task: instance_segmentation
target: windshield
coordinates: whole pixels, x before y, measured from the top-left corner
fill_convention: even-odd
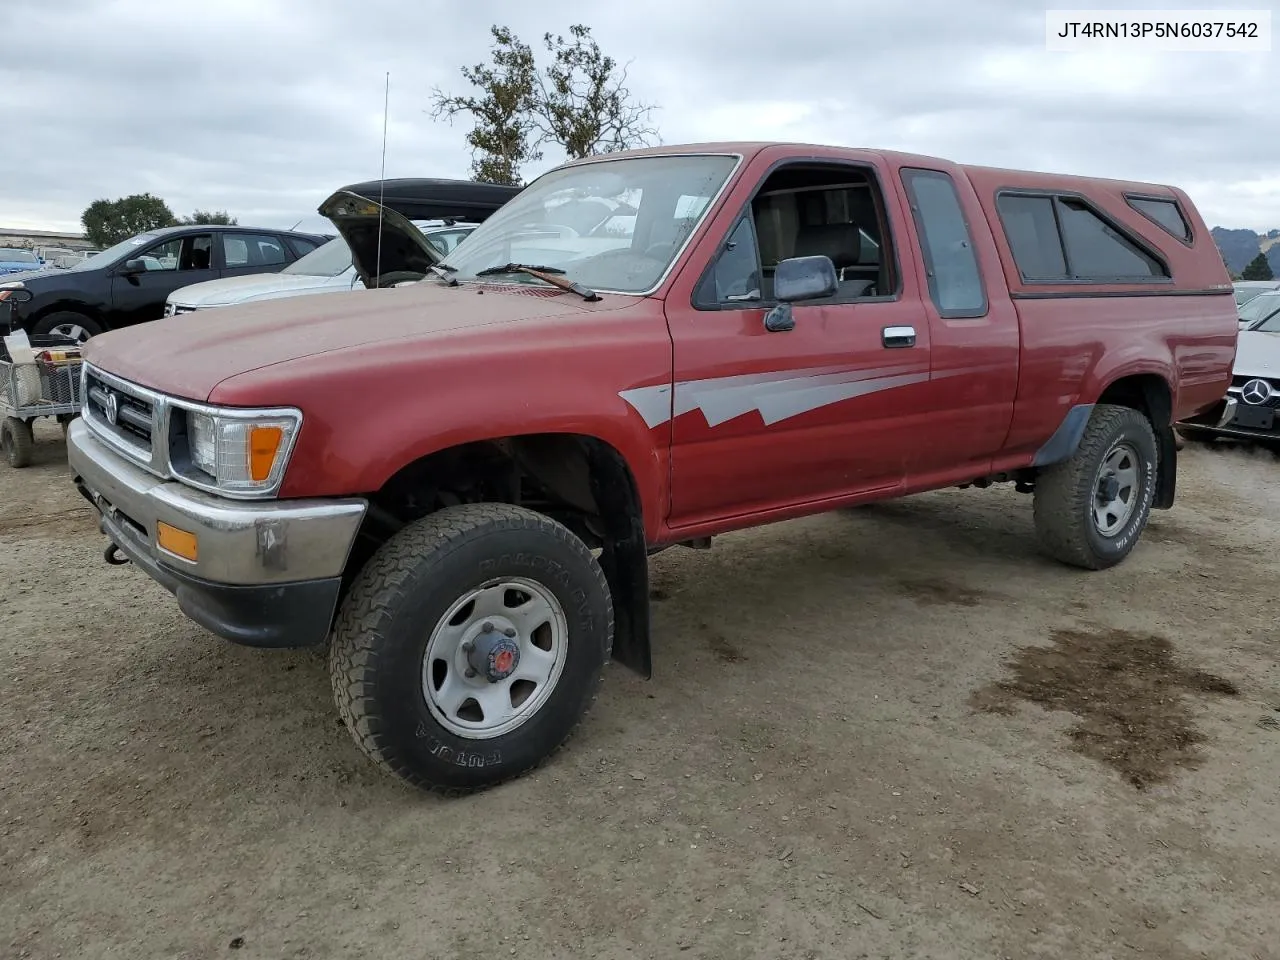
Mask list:
[[[39,263],[38,258],[29,250],[17,248],[0,248],[0,261],[28,263]]]
[[[1238,314],[1240,321],[1247,323],[1253,323],[1268,316],[1273,311],[1280,308],[1280,293],[1265,291],[1252,298],[1242,306],[1238,308]]]
[[[127,251],[135,251],[159,239],[155,233],[141,233],[121,242],[69,268],[73,272],[96,269],[108,266]]]
[[[1277,304],[1274,312],[1257,325],[1250,328],[1252,331],[1259,332],[1280,333],[1280,304]]]
[[[1259,297],[1247,304],[1248,308],[1257,308],[1252,310],[1252,314],[1248,319],[1247,329],[1268,332],[1277,332],[1280,328],[1280,295],[1268,295]]]
[[[564,270],[567,278],[596,290],[641,294],[654,288],[705,214],[712,200],[738,163],[734,156],[644,156],[563,167],[539,178],[478,227],[441,263],[459,280],[473,279],[481,270],[514,262]],[[543,282],[523,274],[501,275],[502,282],[537,283]]]
[[[343,238],[337,237],[318,247],[283,269],[280,273],[326,277],[335,277],[352,268],[352,255],[349,247]]]

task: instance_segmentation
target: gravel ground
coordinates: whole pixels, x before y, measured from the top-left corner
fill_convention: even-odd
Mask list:
[[[1280,958],[1280,601],[1277,597],[1280,465],[1272,456],[1189,446],[1183,455],[1178,506],[1155,516],[1137,551],[1121,568],[1093,575],[1058,566],[1035,552],[1029,498],[1007,489],[947,492],[725,536],[708,552],[674,549],[655,557],[656,676],[648,683],[612,666],[591,715],[564,751],[538,773],[470,799],[440,800],[410,792],[366,763],[336,719],[322,659],[313,652],[259,652],[223,643],[182,618],[168,595],[131,567],[107,567],[92,516],[71,488],[60,435],[44,429],[36,466],[0,475],[0,957],[562,958],[924,958]]]

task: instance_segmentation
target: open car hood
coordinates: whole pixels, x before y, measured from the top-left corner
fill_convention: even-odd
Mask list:
[[[338,190],[322,203],[317,211],[332,222],[351,249],[353,266],[367,288],[386,284],[421,278],[443,257],[410,220],[463,220],[480,223],[518,193],[523,188],[457,180],[408,178],[352,184]]]

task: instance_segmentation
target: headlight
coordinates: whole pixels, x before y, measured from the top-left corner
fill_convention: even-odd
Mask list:
[[[301,420],[301,412],[288,410],[256,411],[230,411],[185,409],[187,465],[175,456],[173,466],[180,479],[214,491],[234,495],[270,495],[279,487]]]

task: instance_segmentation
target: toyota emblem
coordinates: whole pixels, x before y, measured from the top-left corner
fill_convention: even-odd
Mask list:
[[[1271,385],[1265,380],[1258,377],[1245,383],[1241,390],[1241,398],[1250,405],[1260,405],[1266,403],[1272,395]]]
[[[119,397],[114,393],[107,392],[105,401],[104,410],[108,422],[114,426],[117,424],[119,411]]]

